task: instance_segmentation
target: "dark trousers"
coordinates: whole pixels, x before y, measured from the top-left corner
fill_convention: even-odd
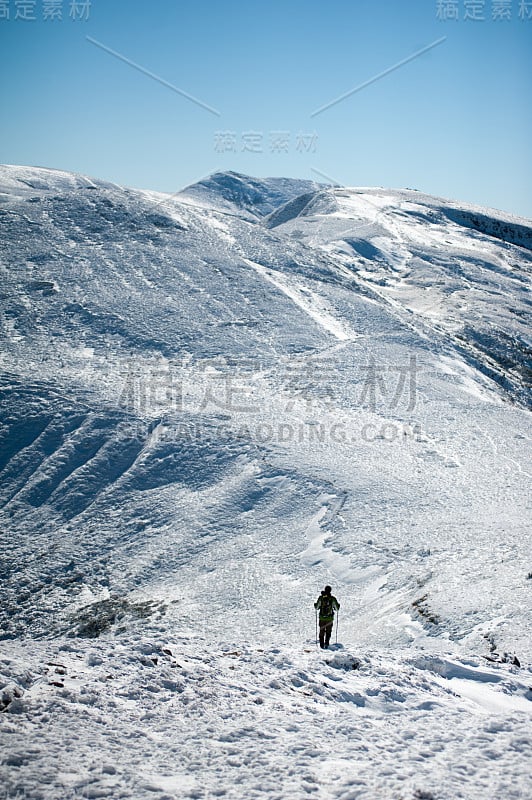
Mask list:
[[[320,619],[319,630],[319,640],[321,648],[328,648],[330,640],[333,627],[333,621],[329,621],[323,622]]]

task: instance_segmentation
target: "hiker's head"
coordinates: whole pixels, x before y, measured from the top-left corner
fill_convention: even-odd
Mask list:
[[[332,590],[331,587],[331,586],[326,585],[323,591],[324,594],[330,594]]]

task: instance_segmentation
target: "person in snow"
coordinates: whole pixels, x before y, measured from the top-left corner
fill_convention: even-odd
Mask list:
[[[339,611],[340,605],[337,599],[331,593],[332,590],[330,586],[326,586],[313,606],[319,611],[319,637],[320,647],[323,649],[328,648],[333,627],[335,611]]]

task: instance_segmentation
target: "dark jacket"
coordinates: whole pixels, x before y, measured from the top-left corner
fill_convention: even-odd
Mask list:
[[[319,620],[321,624],[331,623],[334,619],[334,612],[340,609],[340,604],[336,598],[331,594],[326,594],[322,593],[318,599],[314,604],[315,609],[319,609]]]

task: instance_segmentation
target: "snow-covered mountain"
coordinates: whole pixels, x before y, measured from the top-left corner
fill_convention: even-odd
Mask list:
[[[530,309],[532,230],[529,221],[404,190],[332,188],[310,182],[219,173],[173,196],[136,190],[49,169],[0,167],[1,292],[0,523],[2,551],[0,677],[3,684],[1,798],[264,798],[360,798],[364,800],[443,800],[527,797],[530,756]],[[337,645],[329,652],[316,651],[313,601],[326,581],[341,601]]]

